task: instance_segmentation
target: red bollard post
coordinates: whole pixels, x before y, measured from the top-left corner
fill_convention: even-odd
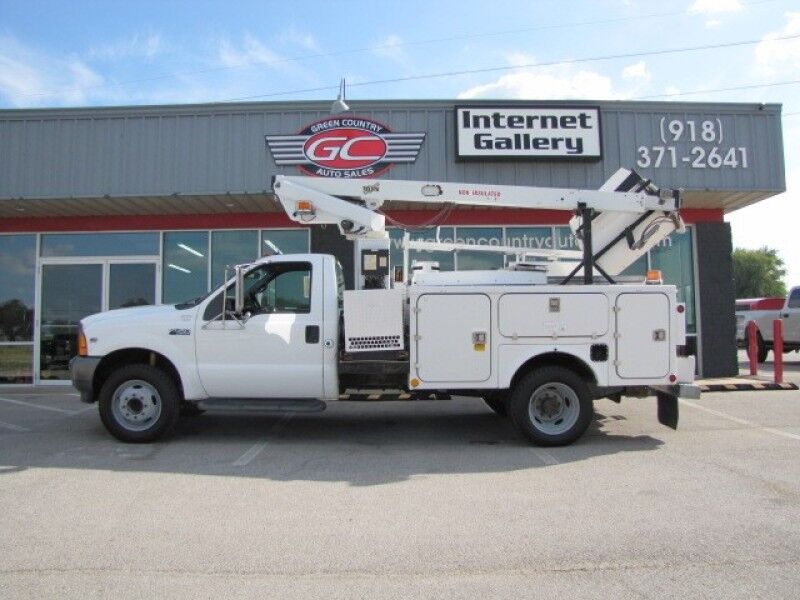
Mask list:
[[[758,352],[757,343],[757,327],[754,321],[749,321],[746,327],[747,350],[750,366],[750,375],[753,376],[757,375],[757,356]]]
[[[783,344],[782,321],[781,319],[775,319],[773,322],[773,329],[774,335],[773,339],[774,381],[777,385],[783,383]]]

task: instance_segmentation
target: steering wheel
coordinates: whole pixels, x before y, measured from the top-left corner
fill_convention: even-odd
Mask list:
[[[262,308],[256,297],[255,291],[250,291],[248,294],[248,299],[251,304],[254,313],[260,312]]]

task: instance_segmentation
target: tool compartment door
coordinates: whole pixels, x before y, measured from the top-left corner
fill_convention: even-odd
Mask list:
[[[417,375],[423,382],[481,382],[489,379],[491,372],[491,302],[488,296],[481,294],[423,294],[417,299],[416,330],[416,355]],[[485,343],[481,345],[474,342],[482,333],[485,337]]]
[[[616,299],[616,370],[619,377],[627,379],[662,378],[667,376],[670,363],[670,351],[671,350],[669,300],[666,295],[658,293],[622,293]]]

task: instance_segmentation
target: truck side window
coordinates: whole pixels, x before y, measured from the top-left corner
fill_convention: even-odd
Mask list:
[[[787,308],[800,308],[800,288],[795,288],[791,293],[788,302]]]
[[[309,313],[311,309],[311,265],[307,263],[272,263],[269,275],[257,283],[247,291],[245,304],[255,313]]]
[[[252,314],[267,313],[309,313],[311,306],[311,274],[312,268],[310,263],[273,263],[252,269],[244,276],[244,311]],[[208,304],[202,318],[207,321],[221,318],[223,293],[219,292],[215,298]],[[233,285],[229,285],[227,290],[228,304],[232,307],[234,291]]]

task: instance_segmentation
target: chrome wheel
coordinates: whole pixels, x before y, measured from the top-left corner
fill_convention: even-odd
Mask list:
[[[130,431],[143,431],[152,427],[158,420],[162,411],[162,402],[159,393],[154,386],[144,380],[130,380],[124,382],[115,389],[112,398],[112,413],[115,419],[121,426]]]
[[[578,419],[580,412],[580,404],[578,396],[574,390],[566,384],[559,382],[551,382],[537,387],[530,397],[528,405],[528,411],[532,425],[541,432],[550,435],[556,435],[564,433],[574,426]]]

